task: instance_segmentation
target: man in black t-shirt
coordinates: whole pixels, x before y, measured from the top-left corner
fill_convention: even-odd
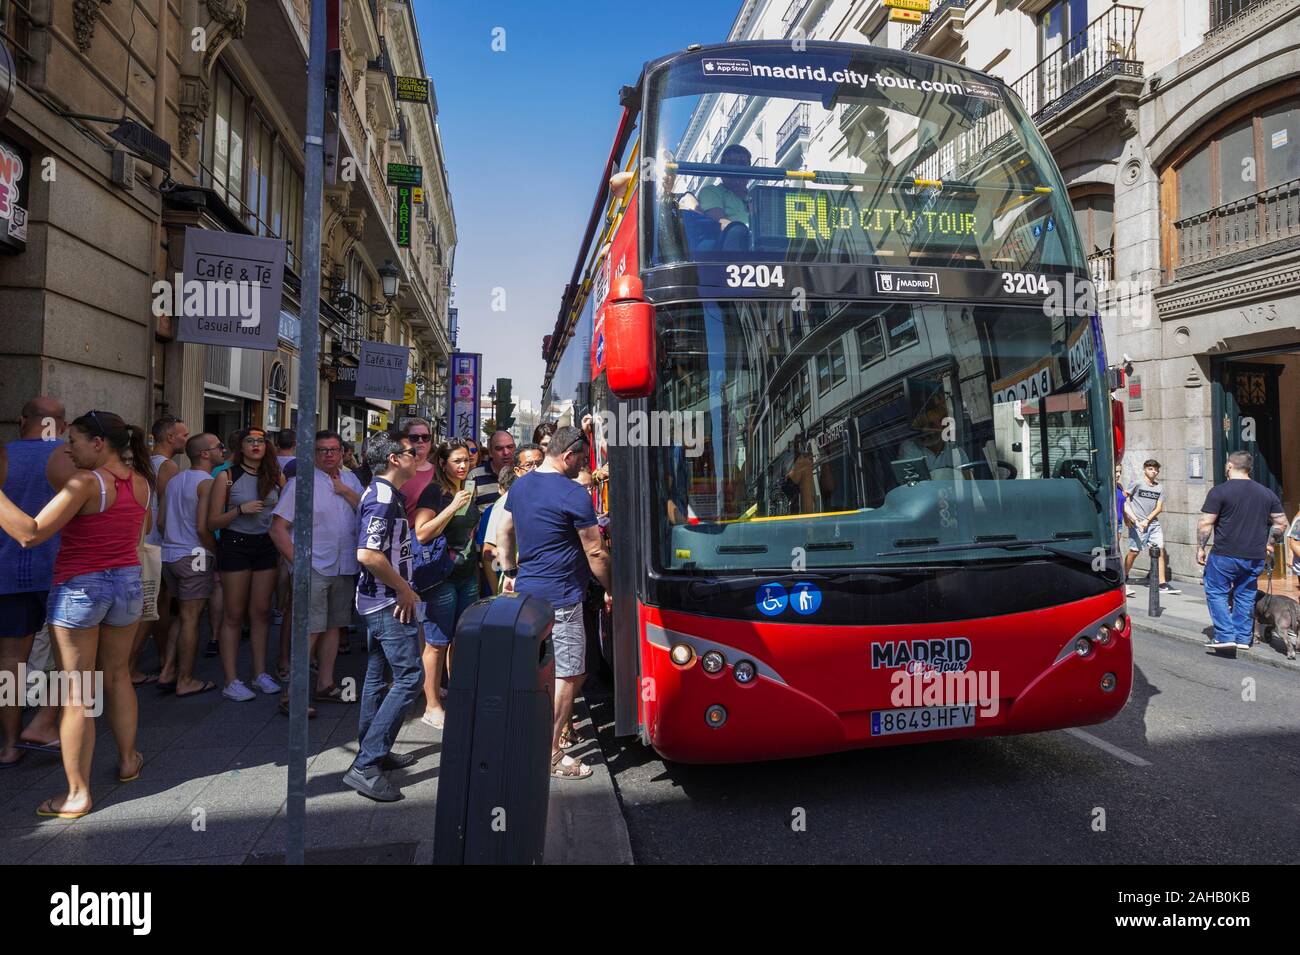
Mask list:
[[[1280,540],[1286,529],[1286,517],[1276,493],[1251,479],[1253,457],[1249,452],[1237,451],[1228,456],[1227,481],[1212,488],[1206,498],[1198,524],[1198,562],[1205,566],[1204,580],[1207,601],[1215,636],[1206,645],[1209,649],[1234,651],[1250,647],[1258,576],[1263,571],[1265,560],[1273,551],[1272,538]],[[1214,550],[1206,557],[1212,532]],[[1228,606],[1229,594],[1232,599],[1231,611]]]

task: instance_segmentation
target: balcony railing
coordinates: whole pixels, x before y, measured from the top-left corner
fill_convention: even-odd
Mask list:
[[[808,103],[799,103],[778,129],[775,156],[778,160],[784,155],[791,144],[801,136],[806,137],[810,132]]]
[[[782,17],[782,22],[788,27],[798,22],[811,1],[812,0],[792,0]]]
[[[1177,260],[1176,277],[1181,279],[1242,263],[1300,246],[1300,178],[1174,223],[1177,237]]]
[[[968,4],[968,0],[941,0],[922,21],[909,29],[905,27],[903,33],[903,41],[902,48],[909,53],[915,51],[931,33],[941,18],[951,10],[964,10]]]
[[[1066,40],[1061,47],[1045,58],[1012,85],[1034,119],[1039,123],[1068,106],[1112,75],[1143,76],[1143,64],[1136,57],[1135,40],[1142,8],[1115,4],[1084,28]]]
[[[1240,15],[1266,1],[1264,0],[1210,0],[1210,20],[1209,29],[1206,34],[1206,39],[1211,38],[1221,28]]]
[[[726,112],[728,124],[733,124],[748,104],[750,97],[746,94],[739,94],[733,99]]]
[[[1104,293],[1114,277],[1114,252],[1112,247],[1104,250],[1099,250],[1086,256],[1091,280],[1099,293]]]
[[[715,134],[711,143],[709,157],[709,162],[717,162],[726,144],[728,130],[725,127],[718,130]]]

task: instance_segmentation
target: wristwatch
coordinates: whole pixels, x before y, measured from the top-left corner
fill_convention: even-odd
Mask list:
[[[508,578],[515,579],[517,575],[518,569],[516,568],[512,568],[510,569],[502,571],[503,575]]]

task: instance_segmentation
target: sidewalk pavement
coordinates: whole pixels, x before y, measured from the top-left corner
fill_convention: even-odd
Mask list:
[[[1127,585],[1136,591],[1136,597],[1128,598],[1127,606],[1134,625],[1163,635],[1203,645],[1211,636],[1213,632],[1203,587],[1200,581],[1174,581],[1174,586],[1182,590],[1180,595],[1160,594],[1160,614],[1152,618],[1148,612],[1149,594],[1147,580],[1131,578]],[[1283,669],[1300,672],[1300,660],[1287,660],[1281,638],[1275,637],[1268,643],[1257,640],[1250,652],[1238,654],[1237,659],[1247,659]]]
[[[30,751],[15,768],[0,771],[0,864],[282,864],[286,847],[288,719],[278,713],[275,694],[242,703],[226,702],[217,690],[185,700],[161,694],[150,684],[138,687],[139,711],[138,747],[147,760],[136,782],[117,783],[117,751],[105,717],[99,717],[92,773],[94,812],[73,821],[37,817],[35,809],[44,799],[67,792],[59,756]],[[309,721],[306,833],[308,863],[349,864],[429,864],[432,854],[441,733],[418,722],[421,706],[413,705],[394,750],[419,756],[419,763],[392,776],[406,798],[393,804],[378,804],[343,786],[341,778],[356,754],[357,705],[317,703],[318,718]],[[546,864],[632,862],[627,830],[599,746],[592,742],[579,753],[597,769],[593,778],[578,783],[552,780],[545,854]],[[364,674],[364,636],[352,635],[353,653],[338,658],[336,680],[355,679],[358,693]],[[201,655],[197,677],[221,681],[219,660]],[[250,676],[249,646],[242,642],[239,673]],[[142,662],[156,670],[150,649]]]

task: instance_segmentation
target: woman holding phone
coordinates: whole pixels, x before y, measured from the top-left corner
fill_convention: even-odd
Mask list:
[[[474,484],[466,481],[471,458],[466,442],[453,438],[440,444],[436,456],[436,477],[421,494],[415,513],[415,535],[421,544],[428,544],[440,535],[445,539],[450,569],[446,578],[421,593],[426,602],[427,618],[424,626],[425,644],[423,655],[425,680],[426,710],[421,721],[435,728],[443,727],[445,712],[439,690],[444,663],[449,673],[451,662],[451,644],[457,622],[466,608],[479,599],[478,562],[475,535],[479,519],[478,508],[473,504]]]

